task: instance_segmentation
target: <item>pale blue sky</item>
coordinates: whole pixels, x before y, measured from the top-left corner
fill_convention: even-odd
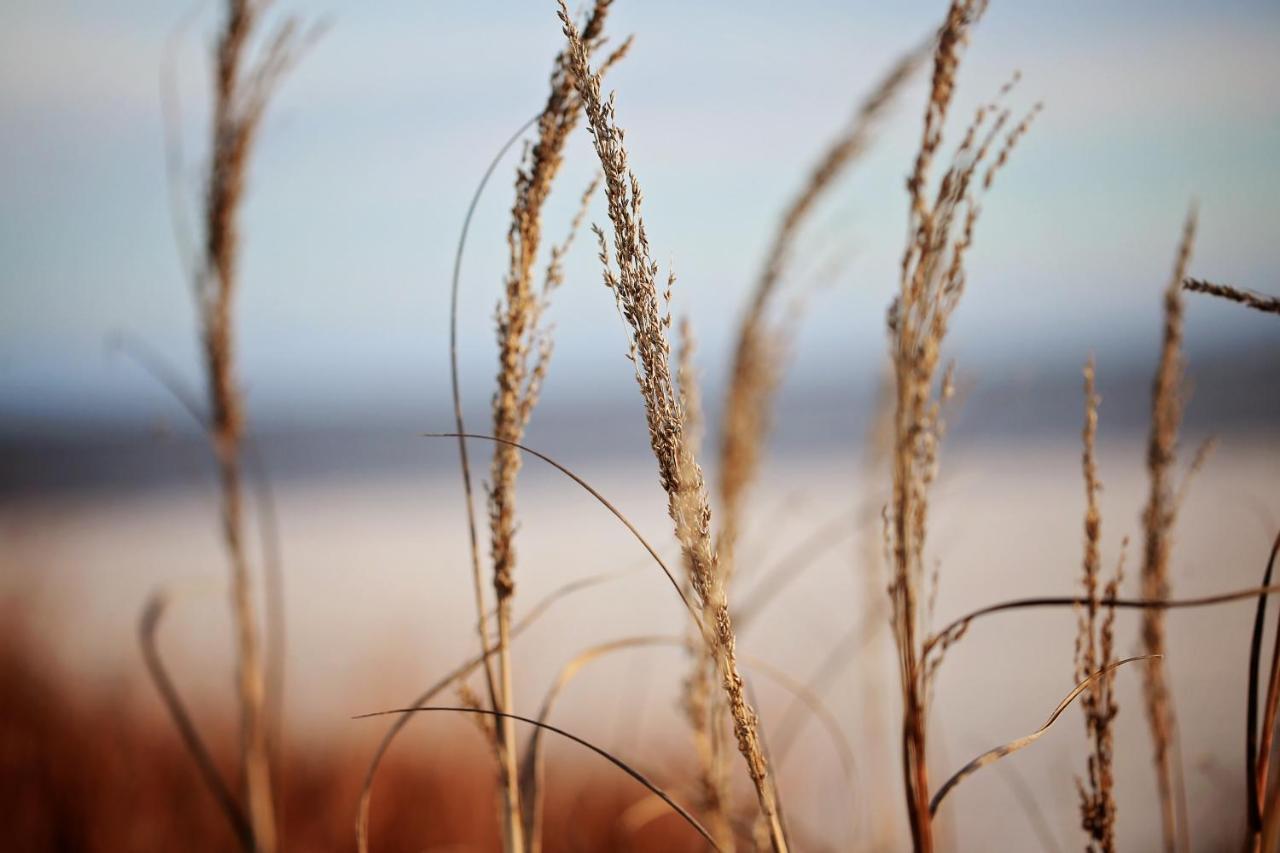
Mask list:
[[[1017,68],[1024,74],[1012,106],[1047,105],[985,207],[965,300],[955,321],[953,349],[973,371],[1082,360],[1091,349],[1115,361],[1149,358],[1158,329],[1158,300],[1188,202],[1199,199],[1202,223],[1193,272],[1271,291],[1280,283],[1280,55],[1280,6],[1271,2],[1019,2],[994,0],[963,64],[956,113],[964,117]],[[331,29],[279,93],[252,170],[241,314],[244,380],[259,418],[306,418],[308,413],[442,412],[446,400],[447,284],[456,232],[472,188],[495,149],[543,100],[547,70],[561,40],[551,1],[497,2],[279,0],[276,7],[330,20]],[[123,328],[154,344],[191,376],[197,376],[192,303],[174,249],[168,214],[157,79],[165,39],[178,18],[172,1],[138,0],[125,4],[8,0],[0,14],[0,415],[8,420],[151,416],[159,399],[137,373],[102,356],[106,334]],[[645,188],[651,242],[679,273],[677,310],[693,317],[710,379],[720,371],[734,321],[778,214],[816,155],[886,65],[939,19],[946,3],[768,2],[706,3],[617,0],[610,30],[638,37],[633,53],[611,78],[635,168]],[[835,286],[814,294],[799,346],[795,381],[866,382],[884,348],[883,321],[903,240],[905,174],[918,136],[923,91],[919,82],[904,98],[876,149],[822,211],[806,239],[814,259],[849,249],[853,259]],[[624,334],[586,240],[551,311],[559,343],[547,396],[552,400],[629,393]],[[467,257],[462,327],[469,407],[484,407],[493,370],[490,317],[503,267],[513,158],[501,167],[478,213]],[[197,182],[213,6],[211,2],[178,56],[193,193]],[[1270,320],[1199,299],[1188,324],[1191,355],[1276,336]],[[595,163],[580,131],[547,216],[546,233],[558,238]]]

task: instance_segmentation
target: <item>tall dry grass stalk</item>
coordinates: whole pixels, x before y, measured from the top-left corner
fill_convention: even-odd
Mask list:
[[[927,43],[904,54],[859,105],[850,123],[828,146],[787,208],[775,233],[738,330],[719,438],[719,524],[716,541],[722,582],[728,590],[733,577],[745,501],[757,477],[762,453],[770,432],[776,392],[787,357],[790,322],[769,320],[771,311],[803,227],[821,200],[868,148],[878,128],[906,83],[931,54]],[[724,721],[709,715],[705,704],[715,672],[714,662],[699,658],[686,681],[685,707],[694,730],[703,798],[702,809],[714,826],[728,824],[723,818],[729,792],[719,733]],[[730,834],[720,846],[733,841]]]
[[[239,220],[246,184],[250,156],[270,98],[282,76],[296,61],[307,38],[296,19],[290,17],[279,24],[256,61],[250,55],[250,43],[257,32],[266,3],[261,0],[227,0],[223,26],[216,46],[211,148],[203,210],[203,258],[195,281],[211,416],[211,430],[219,469],[223,536],[231,564],[231,600],[235,631],[243,782],[255,850],[269,853],[277,848],[276,816],[272,793],[263,657],[250,567],[247,555],[242,476],[242,449],[245,413],[235,376],[233,306],[237,289],[240,246]]]
[[[1185,222],[1172,276],[1163,296],[1164,312],[1161,353],[1153,384],[1152,409],[1147,455],[1150,494],[1142,516],[1144,542],[1140,577],[1143,598],[1162,601],[1170,596],[1169,567],[1173,528],[1177,512],[1177,497],[1172,478],[1183,407],[1184,366],[1182,353],[1183,309],[1182,287],[1194,240],[1197,219],[1193,208]],[[1164,658],[1154,659],[1144,672],[1144,701],[1153,743],[1165,851],[1187,849],[1186,809],[1179,804],[1184,800],[1176,715]],[[1165,655],[1164,611],[1151,609],[1143,614],[1141,633],[1146,654]]]
[[[966,280],[964,262],[979,214],[978,194],[987,190],[1039,107],[1008,131],[993,154],[998,136],[1009,120],[1009,112],[987,104],[978,109],[935,192],[929,189],[932,165],[938,153],[955,86],[957,69],[971,27],[986,9],[983,0],[953,0],[935,45],[931,91],[925,113],[921,145],[907,184],[910,206],[908,244],[902,259],[899,291],[891,307],[888,320],[895,387],[891,499],[886,515],[890,571],[891,622],[898,655],[903,706],[902,752],[908,816],[916,850],[933,850],[926,743],[928,678],[920,644],[923,629],[920,593],[923,580],[929,490],[937,470],[937,449],[943,430],[941,405],[952,393],[950,368],[938,382],[940,348]]]
[[[1081,698],[1089,747],[1086,782],[1077,778],[1077,788],[1080,799],[1082,824],[1087,836],[1087,850],[1093,853],[1112,853],[1115,848],[1115,822],[1116,810],[1112,761],[1113,743],[1112,723],[1119,710],[1114,697],[1115,671],[1109,668],[1116,662],[1114,651],[1114,607],[1108,607],[1105,616],[1100,617],[1099,610],[1116,599],[1122,573],[1121,569],[1100,594],[1101,559],[1100,555],[1101,515],[1098,500],[1101,485],[1098,479],[1095,453],[1099,398],[1095,389],[1095,367],[1091,358],[1084,370],[1085,412],[1082,463],[1085,484],[1086,506],[1084,529],[1083,587],[1088,603],[1079,609],[1075,657],[1075,682],[1080,683],[1099,670],[1105,673],[1089,683]]]
[[[761,453],[770,431],[775,392],[785,358],[787,329],[770,323],[769,313],[792,256],[802,228],[821,200],[867,149],[877,130],[907,82],[930,55],[930,42],[903,55],[859,106],[849,126],[835,138],[817,162],[799,193],[788,205],[772,241],[738,331],[720,434],[720,469],[718,487],[720,522],[717,540],[723,570],[731,575],[742,514],[742,504],[758,474]]]
[[[775,851],[788,849],[757,728],[758,718],[748,702],[736,658],[736,639],[712,541],[709,497],[703,476],[689,443],[683,403],[672,381],[668,332],[671,315],[662,313],[656,279],[658,268],[652,257],[640,209],[642,198],[640,185],[628,165],[622,134],[616,124],[613,101],[602,99],[599,75],[590,71],[588,47],[571,18],[563,0],[559,0],[559,14],[568,43],[571,66],[603,171],[615,246],[611,253],[604,232],[596,228],[606,285],[613,291],[621,314],[630,328],[630,354],[643,401],[661,485],[668,496],[668,507],[706,628],[705,640],[714,650],[739,749],[745,759]],[[673,281],[669,277],[666,292],[668,298]]]
[[[717,667],[713,649],[692,626],[686,638],[686,647],[693,664],[682,686],[681,705],[691,729],[696,763],[696,806],[717,844],[722,851],[733,851],[737,844],[731,821],[732,806],[728,754],[728,711],[721,692],[714,689]],[[677,385],[687,441],[691,452],[695,457],[701,452],[703,419],[700,389],[694,365],[695,343],[690,322],[684,317],[678,326]],[[684,588],[686,597],[694,595],[693,580],[696,570],[685,555]]]
[[[565,144],[582,113],[566,51],[557,55],[550,80],[550,94],[537,122],[537,142],[526,149],[515,181],[515,197],[508,234],[509,262],[503,298],[496,311],[499,365],[492,405],[492,434],[504,442],[520,443],[538,397],[552,350],[550,337],[540,327],[540,318],[549,295],[563,280],[562,261],[596,185],[589,188],[565,245],[553,247],[541,293],[534,289],[534,269],[542,243],[542,210],[562,164]],[[496,720],[497,750],[500,759],[504,850],[518,852],[525,848],[514,721],[510,715],[515,709],[510,649],[511,611],[515,588],[516,483],[522,456],[511,443],[495,443],[492,457],[488,501],[491,553],[497,629],[497,678],[489,680],[493,710],[505,714]],[[599,46],[611,0],[596,0],[583,29],[590,51]]]
[[[1186,278],[1183,282],[1183,288],[1188,291],[1206,294],[1236,302],[1250,308],[1266,313],[1280,314],[1280,298],[1278,298],[1231,286],[1193,278]]]

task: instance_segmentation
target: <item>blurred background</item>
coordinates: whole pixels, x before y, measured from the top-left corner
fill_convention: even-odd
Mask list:
[[[420,435],[451,428],[448,367],[449,281],[460,224],[478,180],[502,143],[541,107],[561,36],[552,3],[282,2],[277,7],[329,25],[273,102],[251,171],[238,316],[241,385],[278,502],[289,620],[288,723],[300,751],[343,756],[334,772],[355,785],[383,724],[349,716],[401,704],[475,648],[464,516],[453,443]],[[49,680],[53,706],[83,701],[138,715],[176,753],[136,650],[136,622],[147,593],[163,584],[176,596],[163,644],[210,728],[233,719],[231,646],[213,464],[199,431],[162,385],[107,344],[121,338],[146,346],[202,394],[193,294],[176,248],[171,204],[192,212],[200,199],[217,3],[185,16],[172,3],[78,4],[10,0],[0,16],[0,582],[17,660]],[[961,124],[1017,70],[1013,107],[1046,106],[986,202],[950,342],[960,389],[943,452],[929,548],[940,569],[936,624],[999,597],[1071,593],[1078,585],[1083,491],[1079,470],[1080,366],[1098,358],[1104,557],[1110,567],[1137,526],[1145,492],[1145,431],[1166,286],[1182,221],[1194,201],[1201,219],[1190,274],[1275,293],[1279,266],[1280,8],[1269,2],[993,3],[962,65],[953,118]],[[638,40],[611,76],[656,255],[678,273],[673,311],[692,321],[712,437],[737,324],[780,214],[818,155],[891,63],[938,24],[946,4],[773,3],[701,4],[620,0],[609,30]],[[906,191],[927,82],[918,75],[871,149],[814,218],[786,285],[805,305],[743,551],[742,596],[761,578],[787,576],[787,585],[742,635],[743,649],[802,678],[874,610],[867,575],[888,477],[864,451],[886,355],[885,317],[905,239]],[[1190,595],[1255,584],[1280,520],[1280,328],[1271,317],[1191,294],[1186,319],[1189,398],[1182,465],[1205,437],[1220,440],[1184,505],[1174,557],[1175,591]],[[517,647],[517,705],[531,711],[563,663],[590,642],[682,630],[680,604],[638,545],[600,506],[549,468],[530,461],[521,476],[519,597],[525,607],[574,578],[615,571],[619,577],[558,604]],[[581,240],[549,312],[557,349],[527,441],[578,471],[656,541],[673,550],[619,318],[589,239]],[[976,627],[943,667],[934,704],[939,779],[983,749],[1033,730],[1072,685],[1072,613],[1014,614]],[[895,747],[896,690],[886,630],[861,645],[823,693],[860,759],[850,782],[820,726],[807,722],[781,779],[790,812],[814,843],[844,849],[847,817],[904,828]],[[1245,604],[1170,616],[1171,665],[1180,705],[1194,832],[1206,850],[1241,827],[1244,679],[1251,607]],[[1073,777],[1084,770],[1081,721],[1073,711],[1041,743],[958,789],[941,824],[955,849],[1069,849],[1080,844]],[[643,648],[600,661],[573,683],[553,720],[677,778],[688,739],[674,702],[686,666],[680,648]],[[461,390],[469,427],[485,432],[496,361],[492,316],[505,270],[515,150],[500,164],[476,210],[463,262],[459,321]],[[1118,752],[1121,847],[1146,850],[1159,833],[1137,674],[1121,672]],[[585,133],[577,131],[544,218],[547,239],[559,240],[597,164]],[[175,91],[186,165],[172,181],[165,166],[161,80]],[[448,839],[438,824],[421,837],[484,848],[494,831],[483,792],[476,819]],[[415,723],[427,766],[447,733],[480,741],[465,721]],[[567,746],[555,746],[566,790],[597,769]],[[11,750],[4,786],[29,793],[35,783]],[[760,683],[765,730],[788,697]],[[1136,618],[1120,617],[1120,653],[1137,644]],[[817,540],[816,555],[790,570],[785,558]],[[345,834],[355,794],[332,805]],[[464,760],[486,772],[478,747]],[[25,739],[17,711],[3,717]],[[599,198],[588,221],[607,220]]]

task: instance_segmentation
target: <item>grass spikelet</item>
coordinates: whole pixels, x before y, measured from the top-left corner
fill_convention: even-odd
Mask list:
[[[1087,849],[1099,853],[1111,853],[1115,848],[1115,820],[1116,810],[1112,764],[1113,735],[1111,725],[1118,711],[1114,696],[1114,625],[1115,609],[1111,606],[1099,621],[1099,610],[1108,601],[1114,601],[1121,578],[1121,569],[1099,597],[1101,515],[1097,499],[1101,486],[1098,479],[1095,452],[1099,399],[1096,393],[1094,364],[1091,359],[1084,369],[1085,413],[1082,462],[1085,483],[1086,505],[1084,532],[1083,587],[1088,603],[1079,610],[1075,657],[1075,681],[1083,681],[1092,672],[1102,671],[1102,675],[1090,682],[1081,699],[1090,753],[1087,764],[1087,783],[1077,778],[1077,788],[1080,799],[1082,826],[1088,838]]]
[[[1183,409],[1184,366],[1182,353],[1183,323],[1182,287],[1194,239],[1196,220],[1194,208],[1186,218],[1171,280],[1163,295],[1164,313],[1161,353],[1153,384],[1152,409],[1147,454],[1149,496],[1142,515],[1143,553],[1140,573],[1142,597],[1157,600],[1169,597],[1169,562],[1177,508],[1173,476],[1179,428]],[[1176,714],[1163,657],[1146,669],[1144,681],[1144,702],[1153,744],[1165,852],[1188,848],[1185,808],[1181,807],[1182,793]],[[1162,610],[1144,612],[1141,631],[1144,650],[1149,655],[1165,655],[1165,624]]]
[[[539,395],[551,353],[550,336],[538,328],[546,298],[563,280],[562,259],[584,214],[579,212],[567,243],[553,247],[542,292],[534,290],[534,268],[542,243],[542,210],[562,164],[565,143],[580,119],[581,112],[566,51],[557,55],[550,80],[550,94],[537,123],[537,141],[526,150],[517,174],[508,238],[509,262],[503,298],[495,313],[499,363],[492,405],[493,436],[514,444],[521,441]],[[491,554],[498,637],[496,695],[492,696],[494,709],[509,715],[514,709],[510,648],[511,604],[515,589],[516,480],[522,463],[519,451],[509,443],[496,443],[492,453],[488,499]],[[519,778],[513,718],[504,716],[496,718],[497,748],[501,766],[505,851],[524,850],[519,790]],[[584,27],[591,48],[599,44],[611,0],[597,0]],[[581,207],[590,200],[590,189]]]
[[[1183,282],[1183,288],[1188,291],[1201,293],[1219,297],[1265,313],[1280,314],[1280,298],[1274,297],[1229,285],[1216,283],[1194,278],[1186,278]]]
[[[727,715],[722,696],[715,688],[717,667],[714,654],[699,632],[690,629],[685,643],[693,665],[682,685],[681,707],[690,726],[697,769],[696,793],[698,809],[721,849],[732,851],[736,845],[730,814],[732,809],[729,767],[726,759],[728,746]],[[678,324],[677,382],[685,420],[686,437],[695,456],[700,452],[703,424],[700,392],[693,361],[695,345],[691,325],[686,317]],[[692,594],[694,567],[685,563],[685,594]]]
[[[642,199],[640,185],[629,167],[621,133],[616,124],[612,97],[606,102],[600,93],[600,78],[590,70],[587,46],[561,0],[559,14],[568,43],[571,66],[591,129],[594,145],[602,167],[615,244],[611,253],[603,231],[596,229],[604,266],[605,283],[614,293],[618,307],[630,330],[630,354],[645,407],[651,443],[675,532],[691,572],[691,584],[708,626],[704,640],[712,646],[733,722],[735,735],[768,825],[773,849],[780,851],[787,848],[757,729],[757,716],[748,702],[736,659],[736,639],[711,537],[711,512],[706,485],[686,434],[685,413],[671,377],[669,338],[670,315],[661,311],[656,280],[658,268],[652,257],[640,210]],[[667,297],[674,281],[668,278]]]

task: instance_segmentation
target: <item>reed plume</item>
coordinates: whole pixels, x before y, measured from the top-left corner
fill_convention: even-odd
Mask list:
[[[521,441],[540,392],[552,350],[550,337],[538,327],[547,298],[563,279],[562,261],[596,184],[587,191],[566,245],[553,248],[541,294],[534,290],[534,270],[542,240],[542,211],[563,161],[564,146],[582,114],[566,50],[561,52],[554,61],[548,98],[537,122],[537,141],[526,149],[517,174],[508,238],[509,260],[503,297],[495,312],[499,365],[492,405],[492,434],[502,441],[493,447],[488,502],[492,565],[498,638],[497,679],[492,709],[503,713],[495,725],[501,770],[504,850],[520,851],[525,848],[514,721],[510,715],[515,711],[510,650],[511,610],[515,587],[516,483],[522,456],[513,444]],[[589,51],[598,47],[612,0],[596,0],[583,29]]]
[[[1115,608],[1111,606],[1100,620],[1099,609],[1116,599],[1122,572],[1120,568],[1099,596],[1101,516],[1098,500],[1101,485],[1098,479],[1095,452],[1099,398],[1095,389],[1095,367],[1091,358],[1084,369],[1085,417],[1082,435],[1083,443],[1082,465],[1085,484],[1086,506],[1084,528],[1083,589],[1088,602],[1078,611],[1078,631],[1075,649],[1075,683],[1082,682],[1097,671],[1104,673],[1091,681],[1081,697],[1090,752],[1087,764],[1087,781],[1076,780],[1081,809],[1082,826],[1087,836],[1086,849],[1092,853],[1112,853],[1115,848],[1115,822],[1116,810],[1112,762],[1113,742],[1112,723],[1119,710],[1114,697],[1115,674],[1114,633]]]
[[[1211,282],[1193,278],[1186,278],[1183,282],[1183,288],[1188,291],[1202,293],[1233,301],[1246,306],[1265,313],[1280,314],[1280,298],[1269,296],[1229,285]]]
[[[236,380],[233,311],[239,278],[240,237],[239,224],[250,158],[269,100],[279,82],[296,61],[307,38],[297,20],[290,17],[278,25],[258,58],[251,57],[250,42],[257,32],[266,3],[261,0],[228,0],[215,54],[214,93],[210,155],[202,212],[203,256],[196,275],[195,288],[210,409],[210,427],[219,472],[223,537],[231,565],[231,601],[236,642],[236,662],[241,737],[242,783],[248,807],[253,849],[269,853],[277,848],[276,816],[273,802],[263,660],[251,571],[246,551],[242,459],[245,411]]]
[[[931,167],[941,145],[943,128],[952,100],[959,61],[971,27],[986,9],[982,0],[953,0],[935,43],[932,80],[919,151],[907,184],[910,205],[908,245],[903,255],[899,291],[890,308],[888,322],[895,388],[891,496],[886,515],[891,584],[891,621],[898,657],[903,703],[903,741],[904,784],[913,843],[918,852],[933,850],[926,744],[928,673],[918,638],[922,632],[920,594],[923,578],[929,489],[937,470],[937,448],[943,432],[941,405],[952,393],[950,367],[938,382],[940,350],[950,318],[966,284],[964,259],[972,243],[980,208],[977,194],[987,191],[1038,110],[1039,105],[1005,135],[984,173],[979,176],[1011,114],[992,105],[979,107],[935,192],[929,190]]]
[[[1169,566],[1173,528],[1177,513],[1177,501],[1172,476],[1183,406],[1184,365],[1182,352],[1183,310],[1182,287],[1194,240],[1196,221],[1194,208],[1186,218],[1173,272],[1163,297],[1164,311],[1161,352],[1153,384],[1151,419],[1147,453],[1149,495],[1142,517],[1144,540],[1140,577],[1143,598],[1159,600],[1169,598]],[[1187,848],[1186,808],[1178,804],[1183,801],[1177,720],[1164,657],[1154,659],[1144,672],[1144,702],[1153,744],[1161,809],[1164,850],[1171,851]],[[1152,655],[1165,655],[1165,631],[1163,610],[1150,610],[1144,613],[1141,630],[1145,653]]]
[[[739,748],[745,760],[775,851],[788,849],[757,728],[758,718],[747,700],[736,657],[736,640],[711,535],[711,513],[707,487],[689,442],[684,404],[672,381],[668,333],[670,314],[661,312],[656,277],[659,269],[652,258],[641,210],[642,195],[639,182],[629,168],[622,133],[616,124],[613,99],[602,99],[599,75],[591,72],[587,46],[561,0],[558,11],[568,43],[572,69],[602,168],[614,238],[612,253],[603,230],[596,229],[606,285],[613,291],[620,312],[631,331],[629,352],[645,408],[652,449],[658,466],[659,480],[668,497],[668,508],[706,629],[704,639],[713,648]],[[674,280],[669,276],[664,296],[668,300]]]

